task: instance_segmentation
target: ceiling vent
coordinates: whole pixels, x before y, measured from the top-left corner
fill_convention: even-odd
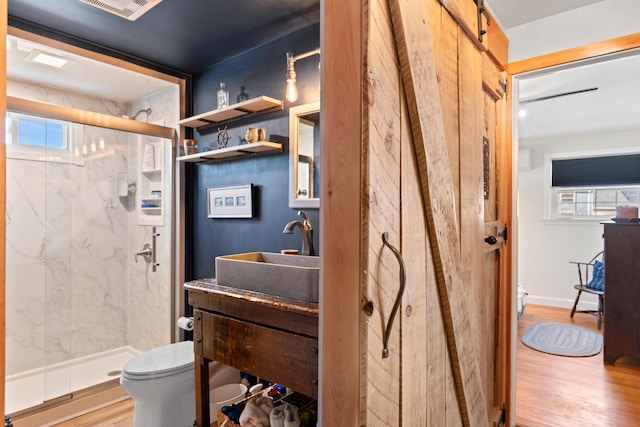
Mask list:
[[[153,7],[163,0],[79,0],[83,2],[114,14],[131,21],[134,21],[147,12]]]

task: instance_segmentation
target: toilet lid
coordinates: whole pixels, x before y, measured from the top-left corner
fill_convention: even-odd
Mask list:
[[[143,353],[126,362],[123,368],[123,375],[130,377],[147,377],[188,370],[193,368],[194,360],[194,350],[192,341],[185,341],[159,347]]]

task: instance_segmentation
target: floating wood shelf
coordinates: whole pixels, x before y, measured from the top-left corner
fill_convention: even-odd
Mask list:
[[[214,150],[176,157],[179,162],[205,162],[215,160],[232,158],[233,157],[282,152],[282,145],[283,144],[265,141],[261,141],[261,142],[246,144]]]
[[[193,128],[198,128],[214,124],[219,124],[223,122],[242,117],[262,113],[281,110],[285,107],[282,100],[275,99],[267,96],[261,96],[252,99],[231,105],[227,107],[214,110],[183,119],[179,121],[180,125]]]

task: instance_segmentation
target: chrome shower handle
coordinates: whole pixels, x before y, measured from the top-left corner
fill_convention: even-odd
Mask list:
[[[136,253],[134,257],[135,262],[137,263],[138,261],[138,256],[142,256],[145,261],[145,262],[150,263],[152,260],[153,249],[150,243],[145,243],[143,246],[142,250]]]

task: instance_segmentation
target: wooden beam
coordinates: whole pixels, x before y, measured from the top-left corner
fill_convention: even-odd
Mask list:
[[[508,63],[508,53],[509,41],[505,34],[489,11],[487,11],[490,17],[490,22],[487,28],[487,35],[486,33],[488,47],[487,52],[494,60],[502,71],[506,70]]]
[[[486,426],[488,422],[485,400],[477,361],[473,353],[473,339],[465,294],[458,269],[459,257],[459,238],[454,197],[433,56],[427,9],[423,2],[400,0],[389,0],[392,20],[410,118],[422,193],[440,298],[445,324],[462,420],[465,426]]]
[[[584,59],[637,48],[640,47],[640,33],[637,33],[629,35],[583,46],[536,57],[508,64],[508,72],[512,75],[568,63]]]
[[[320,334],[320,425],[333,426],[360,426],[361,382],[366,383],[366,366],[362,367],[361,338],[362,334],[361,303],[362,242],[361,221],[361,173],[362,109],[362,40],[366,39],[362,1],[325,0],[321,9],[321,33],[322,65],[321,126],[323,169],[321,176],[320,238],[322,249],[321,259]]]

